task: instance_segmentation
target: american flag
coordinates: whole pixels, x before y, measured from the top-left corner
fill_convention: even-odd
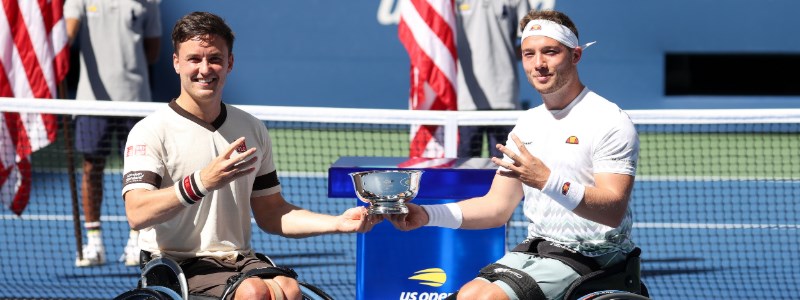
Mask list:
[[[68,41],[63,13],[63,0],[2,0],[0,12],[0,97],[33,98],[55,98],[57,94],[57,86],[65,77],[68,69],[69,55]],[[31,171],[30,154],[48,145],[55,140],[57,129],[56,116],[33,113],[21,113],[1,112],[0,117],[0,202],[19,216],[28,204],[31,190]]]
[[[400,21],[398,27],[398,36],[410,56],[411,71],[410,108],[414,110],[457,110],[456,91],[456,62],[457,58],[456,41],[456,19],[453,0],[401,0],[400,5]],[[413,126],[411,136],[410,157],[418,157],[439,158],[444,157],[443,133],[444,129],[440,126],[429,125]]]

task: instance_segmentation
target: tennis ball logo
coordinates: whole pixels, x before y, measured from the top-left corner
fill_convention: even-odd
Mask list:
[[[419,281],[420,284],[435,287],[440,287],[446,282],[447,276],[444,270],[440,268],[431,268],[414,272],[415,275],[408,278],[409,279]]]

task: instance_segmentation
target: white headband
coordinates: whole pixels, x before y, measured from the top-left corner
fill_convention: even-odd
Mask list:
[[[540,19],[535,19],[528,23],[522,33],[521,42],[527,37],[536,36],[545,36],[556,40],[570,48],[575,48],[579,46],[579,42],[577,36],[567,27],[552,21]],[[583,46],[585,48],[594,43],[594,41]]]

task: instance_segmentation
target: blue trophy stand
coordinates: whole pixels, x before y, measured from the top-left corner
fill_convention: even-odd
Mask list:
[[[396,230],[388,220],[374,226],[372,231],[357,236],[357,281],[356,298],[360,300],[387,299],[414,300],[435,300],[442,299],[458,290],[464,284],[475,278],[481,268],[499,259],[505,252],[505,227],[481,230],[452,229],[435,227],[425,227],[406,232]],[[412,159],[396,157],[342,157],[329,168],[328,196],[332,198],[351,198],[360,205],[368,205],[356,198],[353,184],[349,173],[373,170],[423,170],[418,195],[410,202],[416,204],[441,204],[484,195],[489,189],[497,167],[488,159],[480,158],[458,159]]]

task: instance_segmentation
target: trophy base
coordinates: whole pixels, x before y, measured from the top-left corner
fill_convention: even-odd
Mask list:
[[[402,204],[383,205],[377,204],[369,206],[368,211],[369,214],[404,214],[408,213],[408,209],[406,205]]]

